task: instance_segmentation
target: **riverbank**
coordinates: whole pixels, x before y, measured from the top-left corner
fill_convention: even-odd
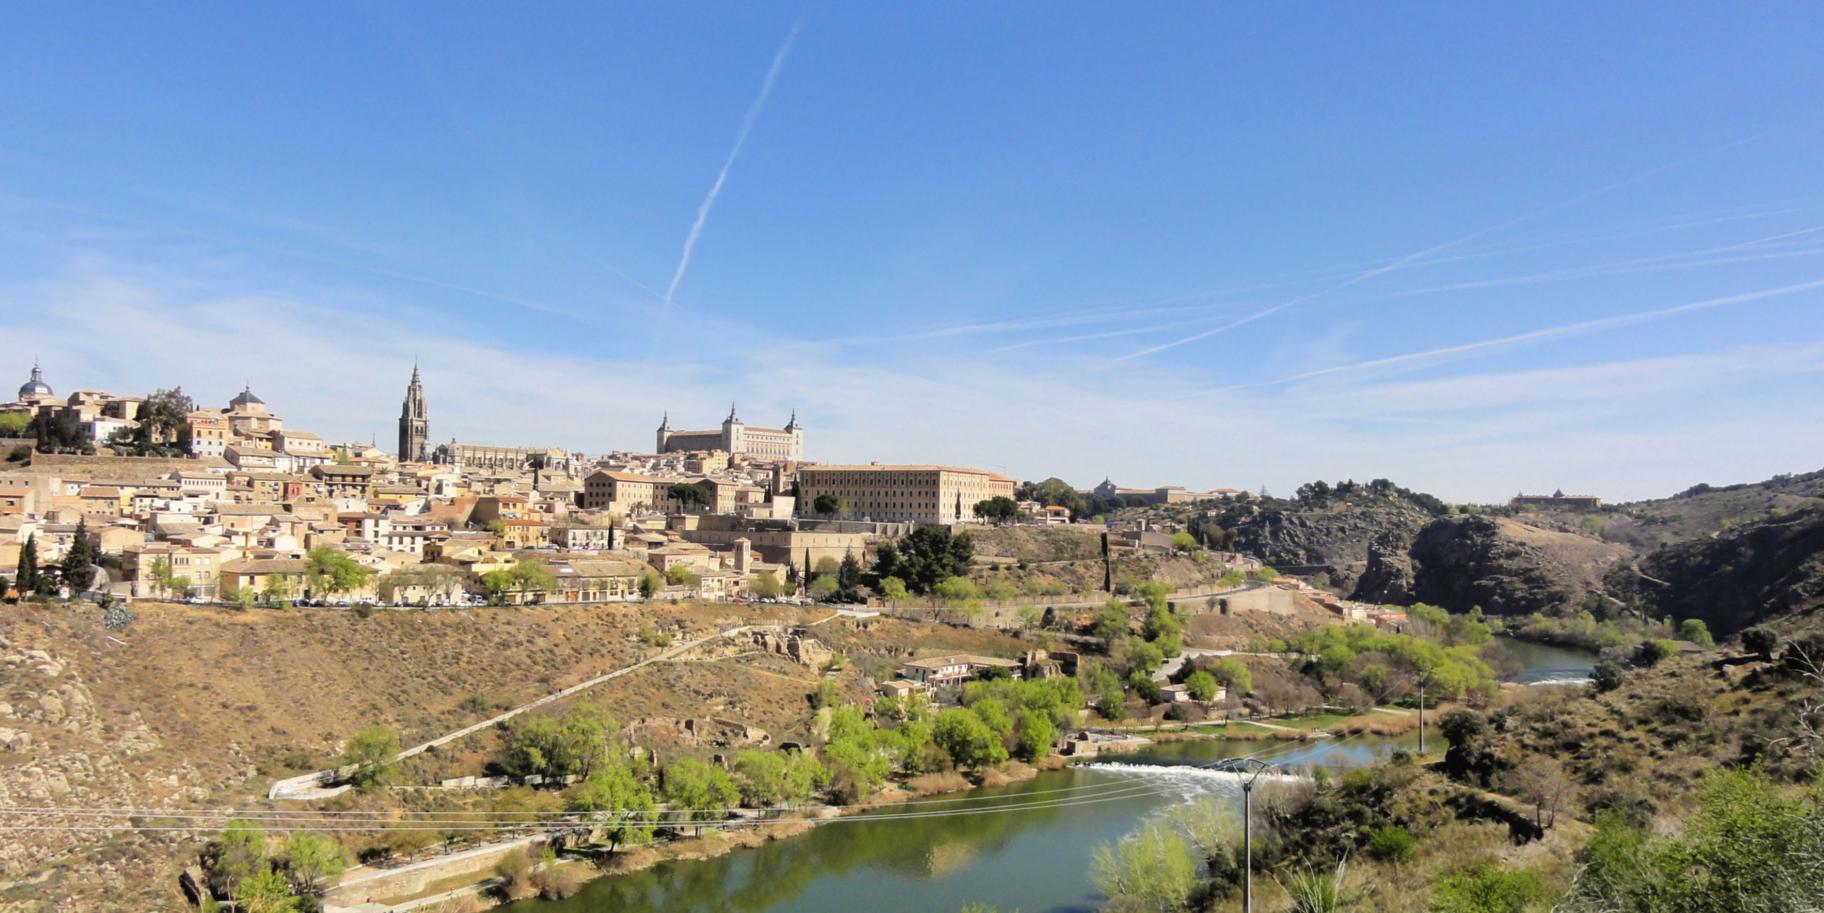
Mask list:
[[[923,775],[886,786],[862,802],[847,806],[814,806],[796,810],[810,816],[768,821],[763,818],[706,824],[704,833],[606,853],[598,847],[574,850],[538,868],[559,873],[554,882],[576,885],[602,878],[636,874],[669,863],[709,861],[741,849],[757,848],[771,842],[802,836],[836,819],[892,810],[913,801],[1027,782],[1046,772],[1066,767],[1070,759],[1053,754],[1035,765],[1015,761],[968,775],[952,771]],[[425,891],[386,902],[329,903],[324,913],[454,913],[487,909],[533,898],[531,892],[501,899],[498,894],[503,882],[490,871],[468,886],[451,884],[461,875],[425,875]],[[522,839],[507,845],[511,851],[527,852],[532,843]],[[451,865],[459,865],[462,860],[451,858]],[[490,849],[482,846],[469,854]]]

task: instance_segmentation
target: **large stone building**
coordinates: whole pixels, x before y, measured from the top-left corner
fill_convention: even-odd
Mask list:
[[[427,462],[431,457],[428,434],[428,409],[418,368],[415,363],[398,422],[398,458],[400,462]]]
[[[898,521],[946,525],[973,520],[975,504],[998,496],[1012,498],[1015,488],[1014,480],[980,469],[929,465],[893,465],[871,464],[807,466],[798,470],[800,513],[813,512],[817,497],[828,494],[844,499],[846,516],[877,521]]]
[[[730,413],[718,430],[695,431],[675,430],[670,427],[667,413],[657,431],[656,452],[721,451],[757,459],[796,461],[802,459],[803,441],[803,427],[796,421],[795,410],[784,428],[777,429],[748,426],[739,418],[732,403]]]
[[[452,440],[445,444],[438,445],[430,457],[431,462],[454,466],[465,470],[499,472],[522,472],[534,470],[558,471],[573,476],[584,464],[583,455],[566,452],[560,448],[520,448],[465,444]]]

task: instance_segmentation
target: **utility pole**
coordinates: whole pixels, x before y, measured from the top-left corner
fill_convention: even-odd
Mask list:
[[[1419,692],[1419,752],[1422,757],[1425,753],[1426,748],[1425,711],[1425,686],[1421,684]]]

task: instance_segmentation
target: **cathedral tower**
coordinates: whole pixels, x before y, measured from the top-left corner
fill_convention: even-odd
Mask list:
[[[428,409],[416,362],[407,390],[398,424],[398,457],[401,462],[424,462],[430,459],[428,440]]]

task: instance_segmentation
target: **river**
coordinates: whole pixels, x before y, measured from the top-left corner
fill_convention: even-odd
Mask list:
[[[1030,781],[839,819],[799,836],[709,859],[665,863],[645,871],[596,879],[566,901],[523,901],[500,908],[511,913],[858,913],[950,913],[973,901],[1033,913],[1093,913],[1102,903],[1088,872],[1093,848],[1132,832],[1149,814],[1203,794],[1240,798],[1237,778],[1195,766],[1249,754],[1294,766],[1320,765],[1333,769],[1370,765],[1397,749],[1417,747],[1415,737],[1348,737],[1306,742],[1207,740],[1156,744],[1143,753],[1042,773]],[[1536,683],[1586,677],[1593,661],[1586,654],[1512,640],[1509,645],[1525,666],[1515,680]]]

